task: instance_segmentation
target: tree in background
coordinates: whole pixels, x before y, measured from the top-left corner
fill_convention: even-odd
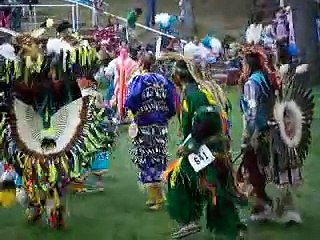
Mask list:
[[[193,1],[194,0],[181,0],[179,1],[180,13],[180,19],[182,23],[184,30],[186,36],[187,34],[187,37],[191,37],[196,35],[198,34],[198,30],[196,25],[195,12],[194,10],[195,4]]]
[[[287,5],[291,6],[293,13],[293,19],[296,41],[297,46],[298,50],[299,59],[302,63],[306,63],[310,64],[310,76],[308,80],[304,78],[303,80],[306,85],[312,85],[319,84],[320,71],[319,60],[320,55],[319,50],[319,42],[317,30],[317,24],[316,20],[318,16],[318,3],[314,0],[290,0]]]

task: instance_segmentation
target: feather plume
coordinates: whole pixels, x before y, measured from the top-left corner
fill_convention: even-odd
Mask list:
[[[249,44],[258,44],[260,42],[262,34],[262,30],[263,30],[262,24],[252,24],[247,28],[246,33],[246,42]]]
[[[156,24],[160,24],[164,27],[169,27],[170,23],[170,18],[171,16],[167,13],[159,13],[161,14],[157,14],[155,17],[155,22]]]
[[[279,122],[280,134],[283,140],[288,147],[291,148],[297,147],[300,143],[302,136],[303,123],[304,121],[303,114],[300,108],[295,101],[291,101],[287,102],[277,103],[274,108],[274,115],[275,119]],[[284,119],[285,111],[290,111],[292,117],[291,121],[292,121],[294,125],[295,133],[293,138],[290,138],[286,133],[286,128]]]
[[[288,73],[289,69],[289,64],[284,64],[280,66],[279,71],[281,77],[283,77]]]
[[[14,47],[10,44],[6,43],[0,45],[0,55],[9,60],[15,61],[17,58],[17,56],[16,56]]]
[[[63,52],[72,51],[74,48],[67,42],[61,39],[55,38],[49,38],[47,44],[47,50],[48,54],[53,54],[51,53],[60,54],[61,50],[63,50]]]
[[[80,47],[90,47],[89,41],[87,40],[84,40],[80,41]]]
[[[307,64],[302,64],[298,66],[297,66],[296,70],[296,74],[300,74],[304,73],[308,71],[309,65]]]
[[[21,144],[30,151],[40,154],[51,155],[64,151],[78,131],[82,121],[81,113],[84,106],[83,98],[81,98],[63,107],[51,117],[51,125],[55,130],[53,136],[47,136],[46,132],[43,131],[43,127],[42,118],[35,112],[31,106],[25,104],[19,100],[15,99],[14,103],[15,117],[16,121],[13,125],[16,130],[16,136],[19,137],[20,144]],[[49,138],[54,138],[56,145],[53,149],[43,149],[41,145],[43,140]]]
[[[54,23],[54,20],[50,18],[46,20],[46,27],[49,28],[53,27]]]
[[[313,118],[315,104],[314,103],[314,97],[312,94],[312,89],[305,88],[294,78],[297,76],[293,67],[285,76],[285,83],[280,90],[281,91],[278,97],[278,99],[273,108],[273,115],[278,127],[272,133],[272,137],[275,144],[274,146],[280,154],[279,160],[280,171],[287,171],[288,167],[293,168],[300,168],[303,166],[303,162],[306,158],[309,151],[309,147],[311,143],[312,136],[311,135],[311,126]]]

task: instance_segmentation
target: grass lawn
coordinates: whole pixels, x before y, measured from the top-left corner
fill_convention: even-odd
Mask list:
[[[165,211],[155,212],[150,212],[145,209],[144,202],[144,194],[139,190],[136,180],[136,169],[131,163],[128,153],[129,143],[126,131],[123,131],[118,139],[111,163],[111,171],[105,179],[106,185],[106,193],[71,196],[69,207],[71,212],[70,217],[67,218],[67,229],[61,232],[49,230],[45,227],[27,225],[24,218],[23,210],[18,206],[12,209],[0,209],[0,240],[56,240],[60,239],[69,240],[86,240],[90,239],[101,240],[161,240],[170,239],[170,232],[175,227],[175,223],[171,221]],[[300,226],[289,227],[267,224],[261,225],[253,224],[249,225],[249,240],[294,240],[303,239],[314,240],[319,239],[320,229],[318,228],[320,219],[320,193],[319,189],[320,177],[319,173],[320,163],[317,159],[320,154],[320,148],[316,146],[320,138],[319,132],[320,124],[320,112],[317,110],[313,128],[313,138],[312,151],[306,163],[305,172],[305,183],[302,189],[298,200],[305,222]],[[233,103],[233,128],[234,150],[239,149],[239,143],[241,128],[240,116],[238,106],[238,96],[235,89],[230,89],[228,93]],[[172,122],[170,126],[170,144],[169,149],[173,156],[175,152],[176,134],[176,123]],[[205,231],[189,238],[199,240],[214,239],[212,235]],[[319,104],[320,91],[317,91],[317,103]]]
[[[31,226],[26,223],[22,209],[18,206],[11,209],[0,209],[0,240],[122,240],[163,240],[170,239],[170,234],[175,225],[169,218],[165,211],[157,212],[150,212],[145,209],[144,200],[144,194],[139,190],[136,180],[136,169],[132,164],[128,153],[129,141],[125,129],[118,139],[111,163],[111,169],[109,175],[105,177],[106,185],[106,193],[98,194],[71,196],[69,207],[71,214],[66,220],[68,228],[62,232],[49,230],[45,227]],[[299,195],[298,202],[305,221],[303,225],[288,228],[282,226],[266,224],[262,225],[253,224],[249,225],[249,240],[298,240],[302,239],[313,240],[320,239],[320,229],[318,228],[320,219],[320,191],[317,191],[320,180],[320,175],[318,171],[320,164],[316,159],[320,154],[320,148],[316,146],[320,138],[320,109],[317,109],[313,126],[313,141],[310,155],[306,162],[305,173],[305,183]],[[219,16],[213,20],[213,11],[220,12],[221,8],[213,7],[204,11],[207,6],[202,6],[199,16],[200,28],[206,29],[205,34],[214,22],[216,32],[221,29],[233,32],[242,26],[244,13],[238,13],[244,11],[237,7],[243,1],[232,1],[231,7],[224,16]],[[234,141],[233,146],[235,152],[239,149],[242,126],[238,104],[238,95],[235,89],[230,89],[228,93],[233,103],[233,127],[232,132]],[[133,6],[126,0],[110,0],[111,12],[121,12],[124,16],[124,12]],[[174,120],[170,125],[170,139],[169,150],[174,158],[177,139],[176,134],[176,124]],[[60,9],[49,12],[42,10],[42,14],[50,17],[54,15],[56,19],[62,19],[71,14],[69,9]],[[173,0],[164,0],[160,11],[174,11]],[[188,239],[207,240],[215,238],[205,231]],[[82,9],[81,13],[82,19],[86,19],[86,23],[90,26],[90,12]],[[316,93],[317,107],[320,103],[320,92],[319,89]],[[51,3],[60,3],[63,1],[52,0]],[[233,26],[218,25],[223,22]],[[231,23],[229,16],[233,16]],[[238,2],[238,5],[233,4]]]

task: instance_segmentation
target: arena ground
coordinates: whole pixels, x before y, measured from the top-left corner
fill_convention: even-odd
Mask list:
[[[12,209],[0,209],[0,239],[7,240],[90,240],[165,240],[170,239],[170,233],[176,225],[168,216],[164,210],[156,213],[145,210],[143,193],[139,191],[136,182],[136,169],[131,163],[128,151],[130,146],[126,128],[122,131],[116,145],[111,162],[110,173],[105,177],[106,191],[101,194],[71,196],[68,207],[71,215],[66,219],[67,228],[64,232],[48,230],[46,226],[40,227],[33,227],[26,223],[22,208],[18,206]],[[320,125],[320,112],[317,107],[313,128],[313,140],[310,157],[306,160],[305,175],[305,184],[299,192],[298,205],[305,221],[303,225],[287,227],[274,224],[249,224],[249,240],[299,240],[303,239],[314,240],[319,239],[320,199],[319,185],[320,181],[319,171],[320,167],[320,149],[317,144],[320,139],[319,131]],[[207,0],[208,5],[198,6],[196,8],[199,23],[203,32],[211,30],[219,32],[237,33],[246,21],[246,8],[242,5],[243,0],[224,0],[214,1]],[[235,152],[239,150],[241,131],[240,111],[238,105],[239,97],[236,89],[231,88],[227,90],[233,105],[233,112],[232,116],[233,124],[232,135],[234,140],[233,147]],[[138,4],[134,1],[124,0],[110,0],[110,11],[125,16],[125,11]],[[177,122],[173,121],[170,125],[170,138],[169,151],[174,159],[177,140],[176,131]],[[159,0],[161,11],[177,11],[177,0]],[[213,235],[204,231],[191,237],[185,240],[210,240],[214,239]],[[50,15],[59,18],[65,18],[67,14],[66,10],[50,11]],[[89,13],[82,9],[82,14],[86,22],[90,21]],[[320,105],[320,90],[316,88],[316,102]],[[248,215],[244,211],[242,216]]]

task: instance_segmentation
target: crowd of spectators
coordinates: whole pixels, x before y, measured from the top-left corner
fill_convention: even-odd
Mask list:
[[[31,5],[38,4],[40,0],[0,0],[0,11],[0,27],[10,28],[11,29],[17,31],[21,29],[21,23],[23,15],[23,12],[22,7],[11,6],[11,5],[18,4],[26,4]],[[31,7],[28,12],[32,11]],[[2,6],[5,5],[7,6]]]

